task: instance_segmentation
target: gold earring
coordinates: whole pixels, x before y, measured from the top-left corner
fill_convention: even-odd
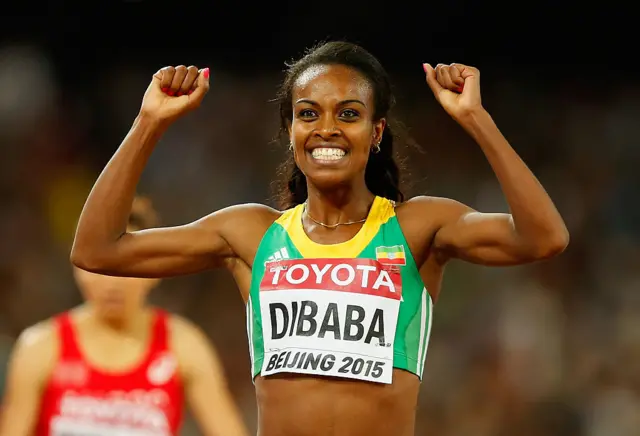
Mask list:
[[[293,144],[290,142],[288,147],[289,151],[293,151]]]

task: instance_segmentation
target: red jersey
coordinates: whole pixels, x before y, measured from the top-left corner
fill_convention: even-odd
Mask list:
[[[108,372],[94,367],[82,355],[70,316],[67,312],[54,319],[60,342],[60,354],[51,377],[44,391],[36,434],[38,436],[141,436],[176,436],[181,425],[184,402],[183,387],[178,374],[177,360],[169,350],[167,313],[157,310],[154,316],[151,338],[146,355],[136,367],[126,372]]]

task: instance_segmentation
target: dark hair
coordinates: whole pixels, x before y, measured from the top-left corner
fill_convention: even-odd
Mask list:
[[[394,139],[396,138],[392,129],[394,123],[388,119],[388,114],[395,103],[388,74],[376,58],[360,46],[346,42],[336,41],[316,45],[307,51],[302,58],[286,65],[285,78],[277,95],[280,113],[280,138],[287,138],[288,128],[293,119],[292,93],[294,84],[298,77],[309,68],[316,65],[344,65],[357,71],[368,80],[374,90],[374,121],[387,117],[387,124],[383,132],[379,153],[371,153],[365,171],[365,181],[368,188],[373,194],[399,202],[404,201],[404,196],[400,189],[400,169],[394,155]],[[287,209],[303,203],[308,198],[306,178],[296,164],[292,154],[289,154],[288,158],[281,166],[279,171],[282,179],[276,189],[282,209]]]

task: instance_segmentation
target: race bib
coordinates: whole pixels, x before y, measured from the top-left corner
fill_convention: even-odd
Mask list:
[[[392,383],[393,365],[393,347],[402,291],[401,275],[397,267],[385,266],[373,259],[300,259],[269,262],[260,285],[260,299],[264,346],[264,359],[261,373],[265,376],[278,373],[288,372],[348,378],[388,384]]]

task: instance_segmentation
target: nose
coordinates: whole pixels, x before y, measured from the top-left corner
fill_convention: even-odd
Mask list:
[[[320,120],[320,124],[316,130],[315,134],[320,137],[324,140],[327,140],[341,136],[342,132],[336,124],[335,120],[330,116],[325,116]]]

